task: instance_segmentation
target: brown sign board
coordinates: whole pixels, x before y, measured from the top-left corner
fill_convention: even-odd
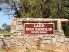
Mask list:
[[[54,34],[54,24],[52,23],[24,23],[24,34],[29,35],[44,35],[49,34],[47,35]]]

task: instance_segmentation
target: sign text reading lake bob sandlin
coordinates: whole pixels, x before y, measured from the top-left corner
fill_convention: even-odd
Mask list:
[[[24,33],[28,35],[34,34],[33,35],[37,34],[41,35],[48,34],[53,34],[54,32],[54,24],[52,23],[25,23],[24,26]]]

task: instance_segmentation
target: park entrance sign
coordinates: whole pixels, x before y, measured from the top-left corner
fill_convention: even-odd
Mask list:
[[[58,18],[60,19],[45,18],[13,18],[11,25],[11,35],[9,39],[5,38],[5,39],[7,42],[8,43],[9,43],[11,47],[15,47],[17,49],[19,47],[21,48],[19,48],[17,52],[19,51],[19,49],[23,52],[23,51],[28,50],[25,48],[32,49],[32,51],[31,52],[34,50],[37,52],[38,50],[36,49],[41,49],[41,52],[43,52],[42,49],[45,50],[45,49],[48,50],[57,50],[57,46],[59,51],[61,48],[61,52],[62,52],[64,48],[65,51],[64,52],[68,50],[69,45],[68,42],[69,44],[67,37],[65,40],[65,35],[63,30],[62,29],[62,23],[67,22],[69,22],[69,20],[67,19],[62,19]],[[56,30],[54,27],[55,24]],[[13,51],[16,52],[16,51],[17,50]],[[38,51],[40,52],[40,50]],[[50,36],[47,36],[48,35]]]
[[[54,34],[54,23],[24,23],[24,34],[29,35],[50,35]]]

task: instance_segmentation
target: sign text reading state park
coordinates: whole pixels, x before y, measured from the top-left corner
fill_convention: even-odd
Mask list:
[[[24,23],[24,33],[28,35],[32,35],[31,34],[35,35],[39,34],[40,35],[49,34],[53,34],[54,32],[54,24],[52,23]]]

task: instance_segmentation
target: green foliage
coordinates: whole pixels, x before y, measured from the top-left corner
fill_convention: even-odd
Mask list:
[[[0,34],[6,35],[6,34],[10,35],[10,32],[6,32],[0,31]]]
[[[49,8],[49,4],[51,0],[50,1],[46,1],[46,0],[45,1],[41,0],[20,0],[20,4],[22,5],[21,12],[22,15],[21,15],[24,19],[24,17],[27,18],[36,18],[45,17],[45,16],[49,17],[50,9]],[[46,11],[46,12],[45,13],[45,11]]]
[[[69,23],[67,21],[66,23],[62,23],[63,29],[66,36],[69,36]]]
[[[1,31],[2,31],[1,27],[0,30]]]
[[[17,14],[17,16],[22,17],[22,18],[68,18],[69,15],[69,7],[68,7],[69,5],[68,4],[69,4],[69,1],[68,0],[19,0],[18,2],[15,1],[13,0],[12,1],[9,1],[9,0],[2,0],[0,2],[4,2],[10,5],[10,6],[13,6],[11,8],[15,10],[15,13],[14,13],[15,15]],[[15,13],[17,13],[15,14]],[[15,2],[15,3],[14,2]],[[13,4],[13,5],[12,5]]]
[[[20,0],[20,3],[22,7],[21,10],[21,17],[26,18],[41,18],[39,17],[46,18],[68,18],[69,14],[67,14],[69,10],[67,9],[69,8],[65,7],[68,2],[68,0],[62,0],[64,1],[60,0],[56,0],[58,1],[52,0]]]
[[[2,26],[3,27],[3,31],[7,31],[10,32],[11,28],[11,26],[6,24],[5,22]]]

